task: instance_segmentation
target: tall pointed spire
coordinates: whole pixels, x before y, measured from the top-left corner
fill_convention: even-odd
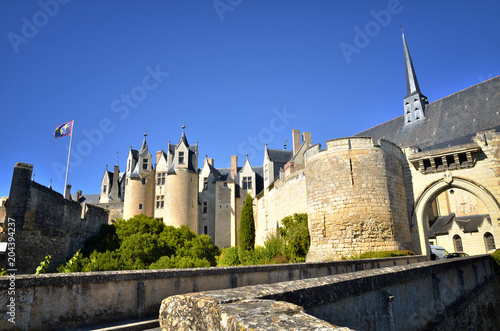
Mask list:
[[[404,100],[404,125],[412,123],[425,118],[425,106],[428,102],[426,96],[421,93],[407,44],[404,33],[402,33],[403,45],[404,49],[405,65],[406,78],[407,88],[407,94]]]

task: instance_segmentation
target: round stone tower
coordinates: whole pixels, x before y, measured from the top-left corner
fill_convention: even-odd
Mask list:
[[[321,150],[319,145],[312,146],[305,154],[306,181],[308,201],[308,218],[311,244],[307,258],[307,262],[325,261],[339,259],[344,256],[371,251],[406,249],[412,249],[409,227],[402,161],[403,153],[397,146],[382,139],[379,145],[374,144],[372,138],[342,138],[327,141],[325,150]]]
[[[175,149],[172,162],[167,172],[166,181],[165,207],[166,209],[164,223],[178,227],[185,225],[198,234],[198,173],[197,169],[198,161],[198,149],[197,144],[194,146],[189,146],[183,128],[183,132],[180,140]]]
[[[152,167],[152,156],[149,152],[145,136],[141,147],[138,151],[131,148],[127,160],[127,164],[125,184],[125,192],[123,218],[128,219],[139,214],[144,214],[150,217],[154,217],[154,194],[155,176]]]

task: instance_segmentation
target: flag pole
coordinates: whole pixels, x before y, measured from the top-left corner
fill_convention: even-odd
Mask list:
[[[67,165],[66,174],[64,188],[64,197],[65,199],[69,199],[70,197],[70,192],[71,191],[67,190],[67,186],[69,170],[70,159],[72,144],[73,135],[74,127],[74,117],[72,121],[72,122],[70,138],[70,143],[69,147]]]

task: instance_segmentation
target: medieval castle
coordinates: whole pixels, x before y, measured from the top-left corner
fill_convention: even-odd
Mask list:
[[[292,131],[293,150],[265,149],[263,166],[252,166],[247,158],[242,166],[238,166],[238,156],[231,156],[231,168],[215,168],[213,159],[205,157],[202,168],[198,169],[198,144],[189,145],[184,128],[177,144],[168,143],[165,150],[151,154],[145,136],[139,150],[130,149],[124,173],[116,165],[112,172],[105,168],[98,205],[109,210],[109,219],[134,217],[138,213],[162,219],[168,225],[187,226],[198,234],[207,233],[219,247],[236,246],[240,213],[247,193],[253,197],[257,245],[262,245],[267,236],[276,232],[282,218],[297,213],[308,213],[311,245],[307,261],[323,261],[372,250],[409,249],[418,253],[429,254],[429,244],[442,245],[449,251],[463,251],[473,255],[495,250],[500,233],[500,93],[500,76],[491,79],[430,103],[420,89],[406,41],[403,36],[407,91],[403,104],[401,116],[350,137],[328,140],[325,147],[313,143],[309,132]]]

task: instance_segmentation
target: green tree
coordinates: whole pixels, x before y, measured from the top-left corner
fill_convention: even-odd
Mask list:
[[[296,213],[292,216],[288,216],[282,219],[283,227],[279,227],[279,235],[284,241],[284,254],[288,256],[293,260],[300,262],[304,261],[310,245],[310,238],[308,228],[308,221],[307,214],[298,214]]]
[[[250,251],[254,251],[255,239],[255,228],[253,212],[253,200],[248,193],[244,204],[242,208],[239,227],[238,236],[238,253],[240,261],[243,262],[245,261],[245,255]]]

